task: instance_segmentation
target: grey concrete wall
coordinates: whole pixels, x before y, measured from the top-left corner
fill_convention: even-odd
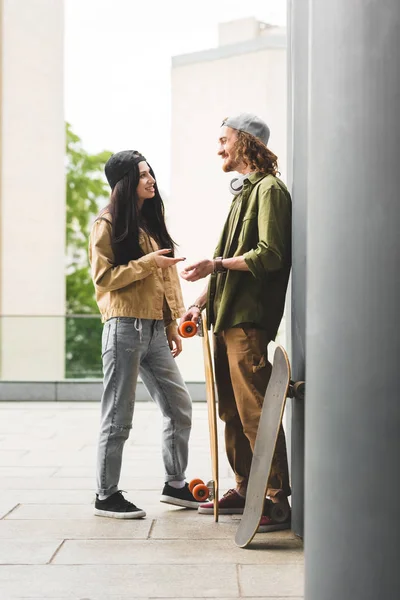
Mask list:
[[[289,134],[288,145],[289,181],[293,202],[293,260],[291,298],[291,353],[292,379],[305,380],[306,282],[307,203],[308,131],[308,12],[309,0],[288,0],[289,60]],[[304,402],[294,398],[290,403],[291,415],[290,453],[291,459],[292,505],[292,527],[296,534],[302,537],[304,532]]]
[[[400,302],[400,214],[398,164],[400,141],[399,101],[400,97],[400,4],[398,0],[337,0],[330,2],[311,1],[308,210],[307,285],[307,367],[305,509],[305,600],[394,600],[400,597],[400,576],[398,550],[400,529],[399,508],[400,405],[398,390],[400,346],[399,312]]]

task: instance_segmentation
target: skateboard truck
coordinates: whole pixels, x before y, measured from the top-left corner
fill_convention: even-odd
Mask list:
[[[211,480],[207,482],[206,485],[207,486],[209,491],[209,495],[208,497],[210,501],[214,500],[215,496],[215,482],[212,480]]]
[[[283,523],[289,519],[290,513],[290,507],[288,504],[287,500],[285,501],[274,502],[267,497],[264,504],[264,515],[270,516],[272,520],[278,523]]]
[[[303,400],[304,402],[305,396],[305,381],[296,381],[290,380],[287,397],[294,398],[298,400]]]

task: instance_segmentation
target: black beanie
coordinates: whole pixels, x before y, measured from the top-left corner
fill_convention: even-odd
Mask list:
[[[121,151],[112,155],[108,160],[105,166],[105,175],[112,190],[118,181],[119,181],[138,163],[147,160],[140,153],[134,150],[127,150],[125,151]]]

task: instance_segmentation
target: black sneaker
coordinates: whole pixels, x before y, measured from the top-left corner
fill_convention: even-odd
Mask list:
[[[201,503],[200,501],[197,501],[189,490],[188,483],[185,483],[185,486],[183,488],[177,489],[171,486],[167,483],[165,483],[160,500],[162,502],[178,506],[189,508],[197,509]]]
[[[96,495],[94,514],[98,516],[108,517],[122,519],[134,519],[146,517],[146,513],[124,498],[123,493],[119,490],[104,500],[99,500],[98,495]]]

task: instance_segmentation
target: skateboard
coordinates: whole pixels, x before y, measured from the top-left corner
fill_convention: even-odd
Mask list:
[[[196,499],[201,500],[209,498],[213,500],[214,508],[214,521],[218,522],[218,482],[219,478],[218,467],[218,448],[217,425],[216,397],[215,392],[215,382],[210,344],[206,316],[204,312],[198,325],[192,321],[185,321],[178,329],[179,333],[183,338],[191,337],[198,334],[202,339],[205,374],[206,389],[210,442],[211,463],[212,471],[212,480],[205,485],[202,480],[192,480],[189,484],[189,488]],[[206,487],[209,493],[206,497]]]
[[[248,484],[244,511],[235,538],[235,543],[242,548],[246,548],[251,542],[256,533],[267,501],[270,516],[279,523],[285,522],[288,517],[288,509],[286,503],[276,503],[266,500],[267,485],[280,426],[281,425],[287,397],[304,398],[304,392],[305,386],[304,382],[293,382],[290,378],[290,364],[285,350],[281,346],[277,346],[274,355],[273,366],[262,409],[253,455]]]

